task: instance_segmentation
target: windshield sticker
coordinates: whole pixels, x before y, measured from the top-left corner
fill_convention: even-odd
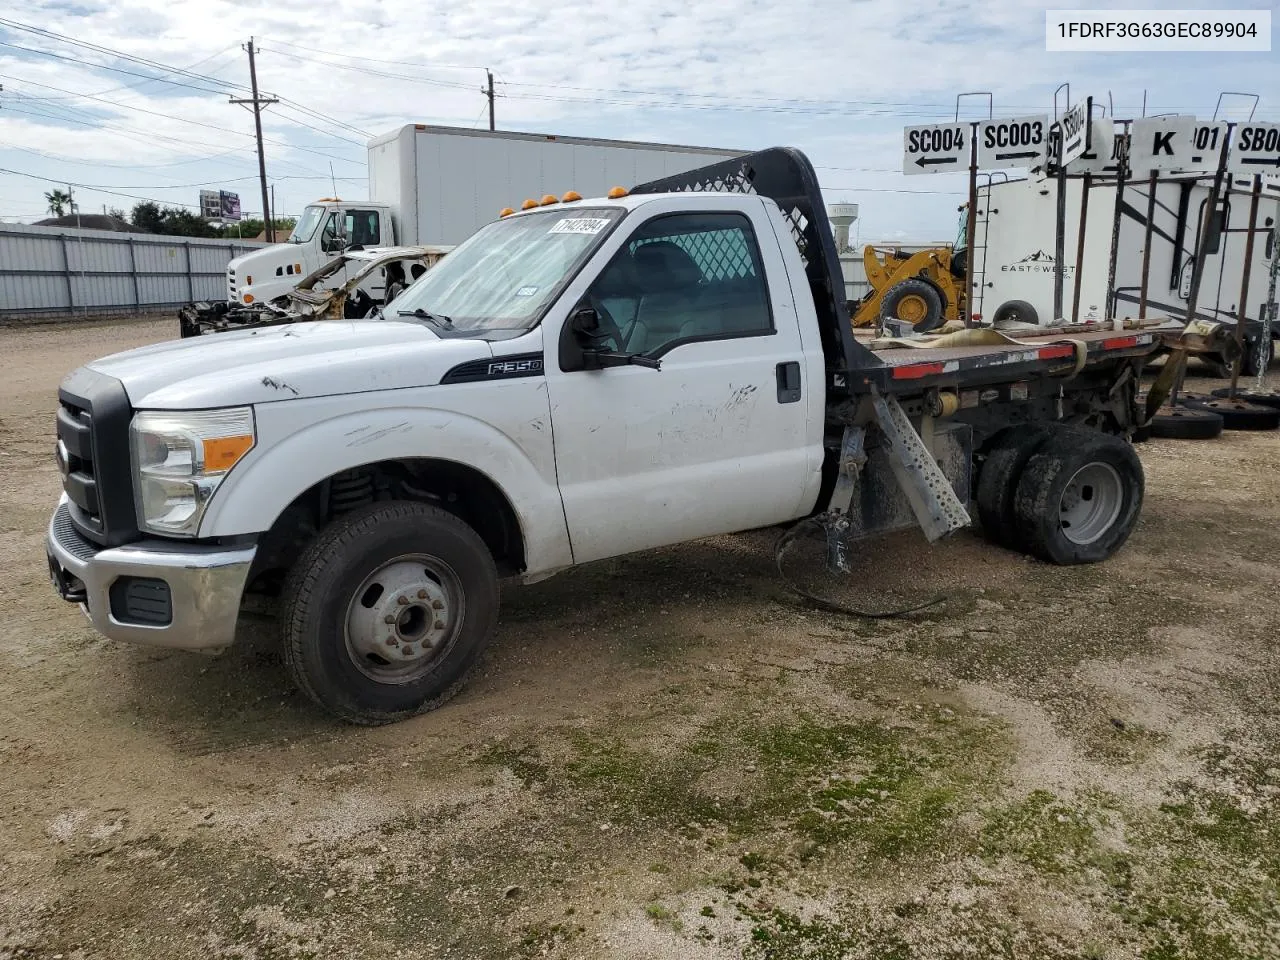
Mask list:
[[[523,286],[515,291],[516,296],[524,297],[533,296],[539,288],[536,286]]]
[[[573,218],[571,219],[562,219],[555,224],[549,232],[553,234],[584,234],[591,235],[598,234],[611,222],[604,218]]]

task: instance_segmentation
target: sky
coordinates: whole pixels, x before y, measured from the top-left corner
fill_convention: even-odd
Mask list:
[[[278,215],[296,214],[309,201],[323,196],[366,197],[366,142],[409,122],[486,127],[485,68],[496,76],[498,129],[747,149],[784,145],[803,149],[816,167],[827,201],[859,203],[858,240],[951,240],[966,190],[965,176],[902,176],[902,127],[953,119],[958,92],[987,91],[995,116],[1053,113],[1055,90],[1068,83],[1072,101],[1091,95],[1124,119],[1149,114],[1177,112],[1212,118],[1223,90],[1258,94],[1255,119],[1280,121],[1280,52],[1216,53],[1046,53],[1044,3],[961,0],[910,5],[890,0],[701,0],[632,0],[616,7],[576,0],[422,3],[415,0],[199,0],[34,0],[0,5],[0,172],[0,219],[30,221],[47,216],[44,192],[70,182],[83,213],[130,207],[141,198],[196,207],[200,188],[238,191],[246,215],[261,214],[252,114],[228,98],[248,96],[247,40],[255,38],[259,87],[281,101],[264,112],[267,169]],[[1246,119],[1254,99],[1233,94],[1222,99],[1219,118]],[[1276,2],[1202,3],[1160,8],[1250,7],[1278,12]],[[986,117],[986,97],[964,97],[960,119]],[[1093,1],[1053,8],[1117,9],[1134,6]]]

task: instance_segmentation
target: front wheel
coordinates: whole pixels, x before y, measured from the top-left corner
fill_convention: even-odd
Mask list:
[[[336,520],[311,544],[290,573],[282,595],[284,660],[296,685],[326,711],[347,722],[366,725],[388,724],[433,709],[455,694],[495,631],[499,601],[498,578],[491,555],[477,533],[456,517],[434,506],[404,502],[381,502],[359,509]]]

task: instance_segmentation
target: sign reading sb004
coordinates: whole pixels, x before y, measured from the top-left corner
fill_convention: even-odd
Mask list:
[[[1280,172],[1280,124],[1250,122],[1240,124],[1235,131],[1230,160],[1227,165],[1233,170],[1250,173]]]
[[[1043,115],[983,121],[978,126],[978,168],[991,169],[1015,167],[1033,167],[1042,165],[1047,151],[1049,124],[1048,117]]]
[[[967,169],[970,150],[970,123],[965,122],[904,128],[904,143],[903,172],[908,175],[955,172]]]

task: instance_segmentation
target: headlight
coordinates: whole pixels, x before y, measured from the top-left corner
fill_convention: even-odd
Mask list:
[[[201,411],[142,411],[135,416],[130,429],[136,511],[141,529],[168,536],[194,537],[209,501],[226,474],[256,444],[252,407]]]

